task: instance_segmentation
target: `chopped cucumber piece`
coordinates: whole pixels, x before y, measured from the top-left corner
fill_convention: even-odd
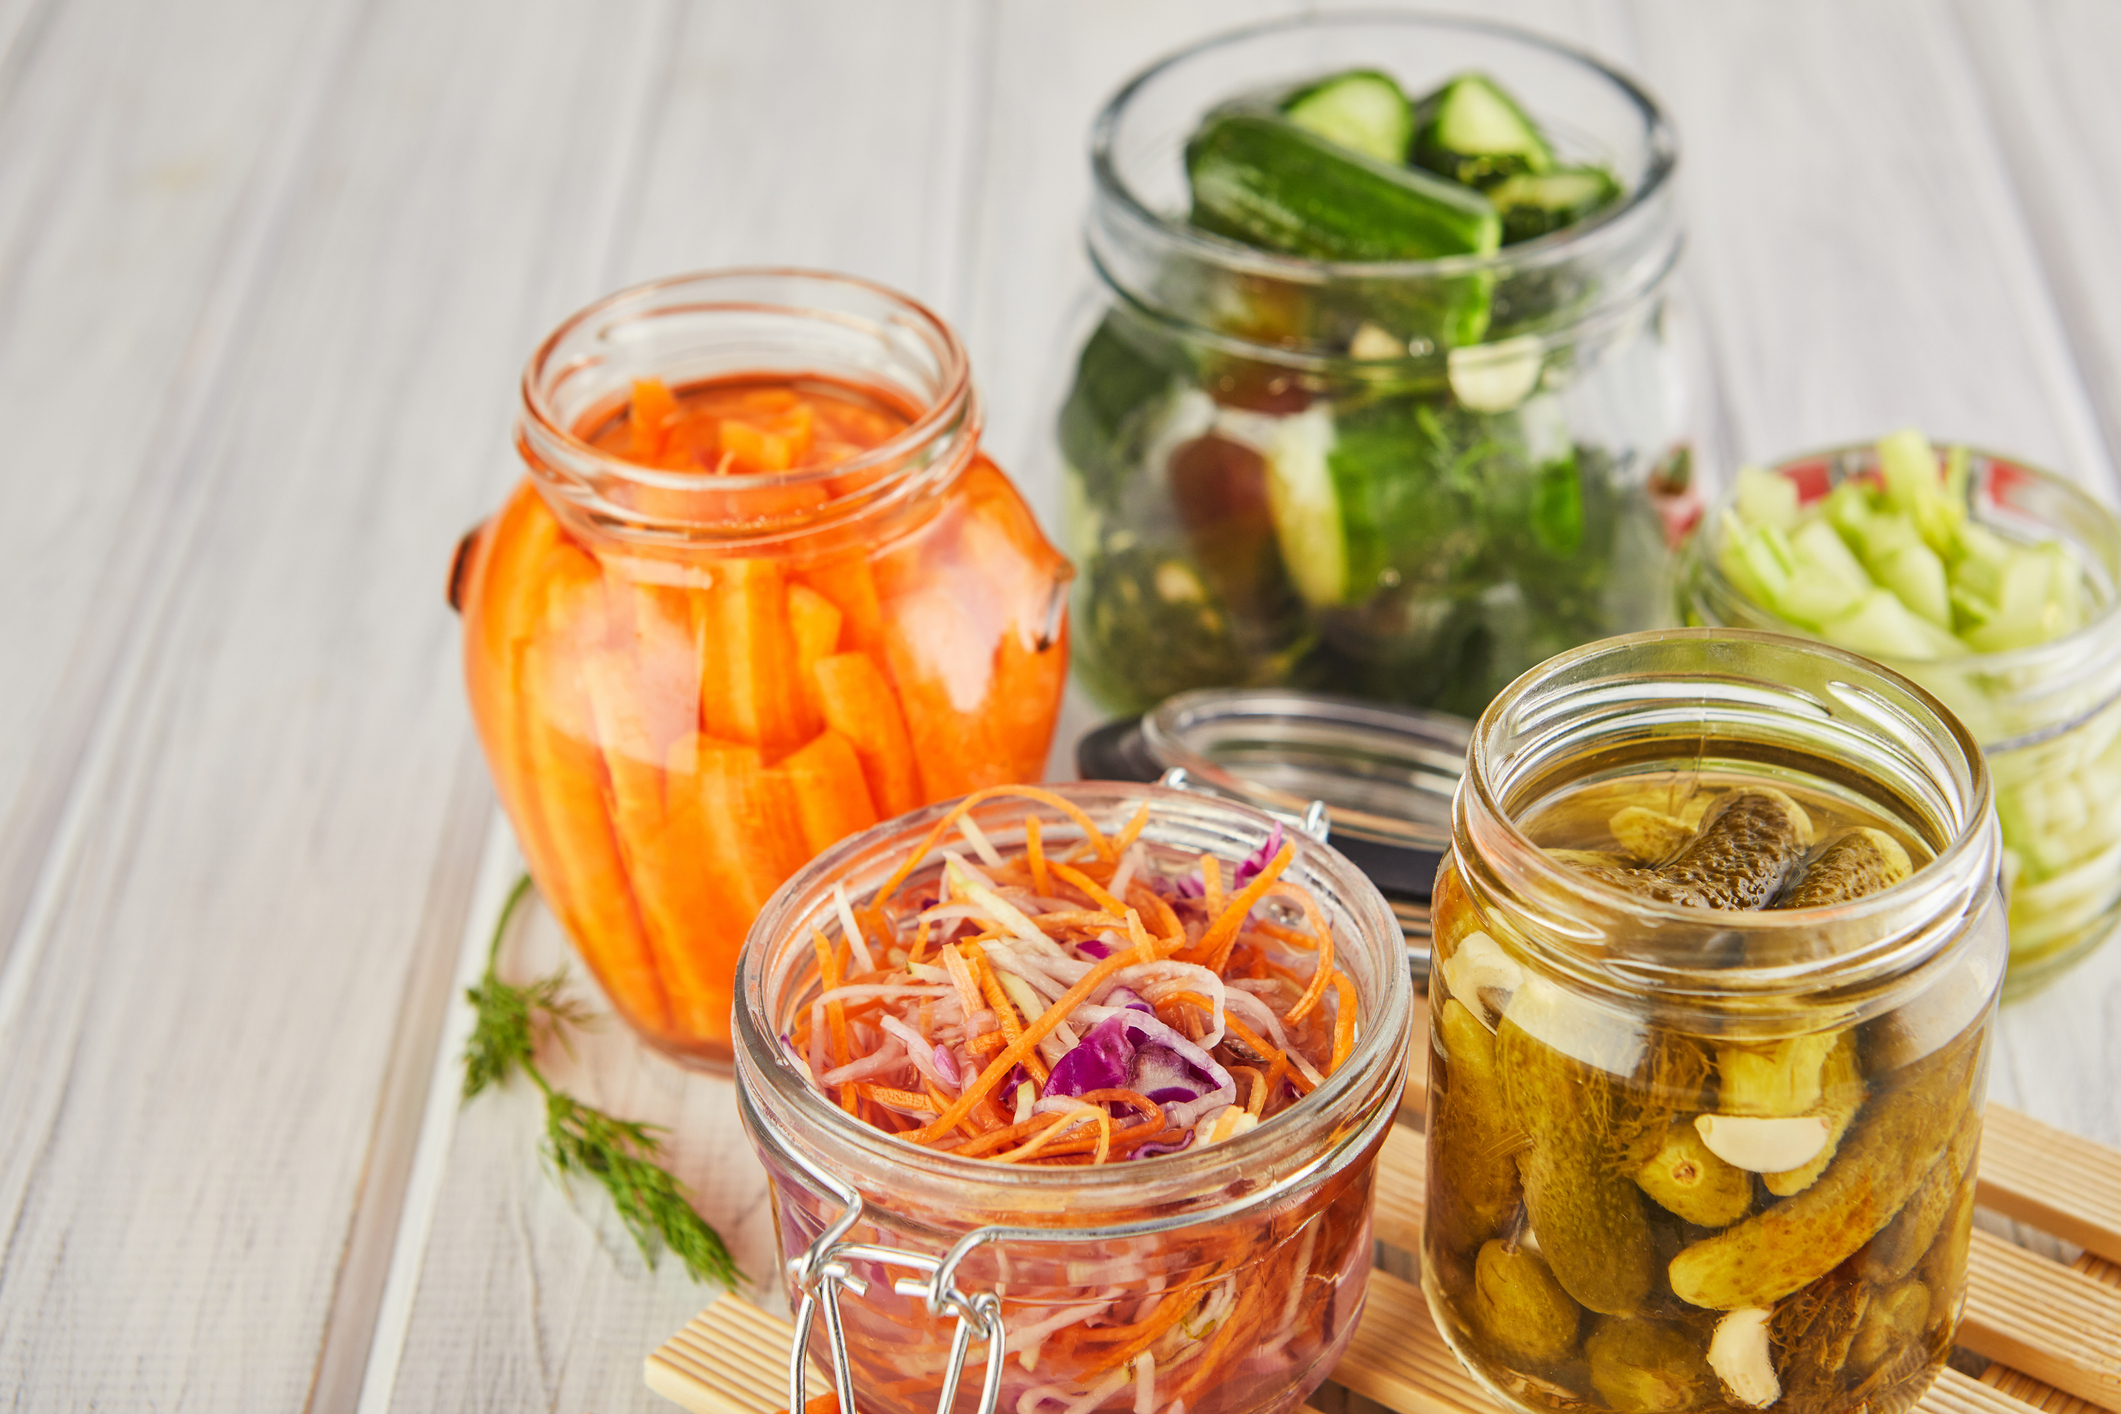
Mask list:
[[[1354,153],[1271,112],[1232,110],[1209,120],[1187,146],[1195,226],[1259,247],[1317,259],[1353,261],[1409,260],[1494,251],[1500,242],[1500,223],[1492,205],[1483,196],[1420,171],[1394,167]]]
[[[1956,501],[1948,497],[1933,446],[1920,432],[1909,427],[1888,435],[1876,445],[1888,503],[1909,517],[1931,549],[1941,555],[1949,552],[1953,533],[1965,519],[1964,494]]]
[[[1502,219],[1504,244],[1514,244],[1542,236],[1574,224],[1610,204],[1620,193],[1619,184],[1603,168],[1571,167],[1509,176],[1487,190]]]
[[[1484,189],[1516,174],[1545,172],[1556,165],[1553,149],[1515,100],[1490,78],[1475,72],[1455,77],[1421,103],[1423,122],[1414,144],[1414,162],[1451,180]]]
[[[1894,592],[1904,605],[1939,627],[1949,629],[1952,619],[1947,578],[1943,563],[1927,545],[1918,541],[1903,545],[1872,566],[1880,584]]]
[[[1276,535],[1290,579],[1305,600],[1313,604],[1340,603],[1348,590],[1348,551],[1340,503],[1327,461],[1336,437],[1330,409],[1322,404],[1280,422],[1266,452],[1268,498]]]
[[[1847,588],[1854,593],[1861,593],[1872,585],[1867,573],[1835,529],[1824,520],[1813,518],[1800,525],[1791,535],[1791,544],[1798,568],[1803,572],[1830,580]]]
[[[1787,532],[1796,529],[1801,516],[1800,499],[1796,485],[1786,477],[1755,466],[1745,466],[1739,471],[1737,479],[1737,501],[1739,514],[1747,524],[1756,528],[1777,527]]]
[[[1393,77],[1376,70],[1357,70],[1335,75],[1305,87],[1285,101],[1281,110],[1294,124],[1385,164],[1405,164],[1415,125],[1413,105]]]
[[[1955,639],[1906,607],[1892,591],[1882,587],[1869,590],[1855,611],[1821,625],[1818,632],[1827,641],[1869,656],[1919,661],[1929,661],[1957,655],[1964,651]]]

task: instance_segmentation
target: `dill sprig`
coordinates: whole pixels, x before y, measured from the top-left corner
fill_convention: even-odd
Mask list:
[[[496,924],[483,977],[465,993],[475,1010],[475,1024],[464,1053],[463,1099],[468,1102],[485,1089],[503,1084],[520,1068],[543,1093],[546,1103],[545,1153],[557,1176],[587,1174],[602,1184],[651,1269],[664,1248],[678,1255],[695,1281],[714,1281],[732,1290],[742,1277],[722,1239],[690,1206],[678,1181],[660,1165],[662,1127],[613,1117],[553,1087],[535,1065],[537,1043],[564,1025],[587,1026],[593,1014],[565,993],[565,970],[517,987],[498,976],[498,957],[509,923],[532,883],[527,874],[516,882]]]

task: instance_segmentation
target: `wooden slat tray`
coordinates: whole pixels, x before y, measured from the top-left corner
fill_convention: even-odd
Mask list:
[[[1979,1380],[1947,1368],[1917,1407],[1921,1414],[2025,1414],[2028,1407],[2057,1414],[2121,1413],[2121,1155],[1991,1103],[1986,1117],[1977,1196],[1982,1206],[2087,1250],[2068,1266],[1976,1229],[1970,1261],[1969,1299],[1959,1334],[1960,1348],[1991,1362]],[[1333,1379],[1348,1390],[1403,1414],[1497,1414],[1498,1407],[1444,1346],[1417,1285],[1379,1269],[1373,1272],[1364,1317]],[[791,1326],[725,1295],[645,1359],[648,1388],[697,1414],[768,1414],[783,1407]],[[1380,1243],[1411,1254],[1419,1249],[1424,1188],[1424,1142],[1411,1120],[1421,1113],[1425,1076],[1412,1074],[1400,1115],[1380,1158],[1374,1234]],[[823,1373],[812,1373],[812,1390],[830,1389]]]

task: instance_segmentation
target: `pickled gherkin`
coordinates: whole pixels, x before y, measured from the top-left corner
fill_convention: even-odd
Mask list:
[[[1800,1414],[1911,1407],[1947,1348],[1963,1297],[1993,974],[1939,974],[1919,1006],[1869,1007],[1861,994],[1775,995],[1779,1011],[1741,996],[1701,1008],[1637,1006],[1544,966],[1515,919],[1472,894],[1448,861],[1437,886],[1451,913],[1434,1022],[1444,1075],[1430,1113],[1430,1288],[1451,1345],[1515,1405],[1552,1414],[1731,1414],[1748,1408]],[[1750,920],[1857,900],[1910,878],[1927,844],[1830,794],[1758,781],[1601,783],[1519,826],[1553,864],[1652,903],[1734,914],[1723,936],[1747,937]],[[1650,944],[1591,932],[1565,912],[1552,924],[1560,949],[1656,959]],[[1814,937],[1835,925],[1790,919],[1786,958],[1816,960]],[[1777,956],[1747,943],[1715,952],[1711,967],[1775,966]]]
[[[1896,884],[1912,875],[1912,865],[1905,848],[1884,831],[1871,827],[1858,827],[1835,839],[1773,905],[1785,909],[1817,907],[1852,901]]]
[[[1435,1026],[1444,1051],[1445,1072],[1437,1099],[1439,1136],[1434,1207],[1444,1231],[1466,1251],[1500,1233],[1522,1202],[1516,1157],[1524,1142],[1505,1105],[1495,1057],[1495,1037],[1455,998],[1445,1001]]]
[[[1632,1077],[1619,1076],[1567,1053],[1536,1036],[1520,1021],[1552,993],[1527,988],[1506,1014],[1497,1036],[1497,1061],[1511,1115],[1527,1141],[1519,1162],[1528,1217],[1541,1249],[1563,1287],[1585,1308],[1608,1315],[1632,1315],[1652,1293],[1656,1261],[1642,1193],[1632,1176],[1658,1152],[1673,1113],[1662,1096],[1706,1075],[1706,1063],[1695,1048],[1677,1044],[1649,1047]],[[1551,1028],[1557,1019],[1549,1013],[1534,1023]]]
[[[1769,1306],[1828,1274],[1891,1222],[1943,1156],[1960,1121],[1975,1104],[1970,1092],[1975,1048],[1957,1044],[1914,1068],[1896,1090],[1874,1097],[1820,1179],[1801,1192],[1739,1224],[1685,1248],[1668,1265],[1672,1292],[1691,1305],[1720,1310]]]
[[[1583,1312],[1557,1281],[1543,1257],[1523,1247],[1514,1248],[1498,1240],[1483,1244],[1476,1259],[1474,1289],[1469,1301],[1471,1321],[1489,1341],[1513,1355],[1535,1362],[1558,1362],[1573,1353]]]
[[[1704,1403],[1715,1395],[1715,1378],[1707,1365],[1700,1334],[1676,1323],[1603,1317],[1584,1344],[1591,1386],[1610,1408],[1622,1414],[1676,1414]]]
[[[1720,1228],[1744,1218],[1752,1207],[1752,1176],[1719,1158],[1707,1148],[1693,1124],[1681,1119],[1669,1125],[1663,1145],[1635,1175],[1636,1184],[1658,1204],[1690,1224]]]
[[[1783,791],[1763,788],[1734,792],[1710,808],[1696,834],[1668,862],[1654,869],[1634,868],[1593,871],[1594,876],[1658,903],[1726,910],[1762,909],[1776,896],[1812,841],[1813,827],[1807,812]]]

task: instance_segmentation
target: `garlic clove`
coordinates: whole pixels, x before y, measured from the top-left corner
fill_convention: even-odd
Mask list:
[[[1440,965],[1450,994],[1492,1028],[1524,980],[1523,968],[1486,933],[1477,931],[1462,939],[1453,953]]]
[[[1707,1361],[1729,1391],[1735,1401],[1754,1408],[1765,1408],[1780,1399],[1782,1390],[1772,1362],[1769,1322],[1773,1312],[1760,1307],[1731,1311],[1717,1323],[1708,1348]]]
[[[1804,1167],[1826,1146],[1831,1126],[1827,1115],[1765,1117],[1704,1114],[1697,1116],[1694,1124],[1704,1144],[1719,1158],[1736,1167],[1753,1173],[1780,1173]]]

